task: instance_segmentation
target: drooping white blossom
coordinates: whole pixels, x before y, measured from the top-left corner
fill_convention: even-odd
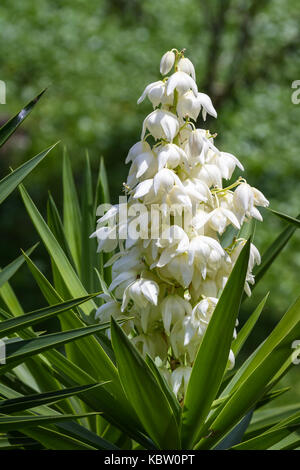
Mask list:
[[[128,226],[132,225],[125,237],[120,235],[124,230],[124,222],[121,216],[122,204],[114,205],[99,219],[97,229],[91,236],[98,238],[98,251],[108,252],[118,249],[108,263],[112,271],[112,280],[106,293],[101,296],[104,302],[96,311],[96,318],[106,322],[110,316],[117,318],[132,318],[122,326],[144,357],[148,354],[154,359],[180,401],[184,396],[196,355],[225,285],[242,248],[246,242],[238,233],[243,223],[253,218],[263,220],[257,207],[268,207],[268,202],[262,193],[240,177],[233,183],[228,183],[235,171],[245,169],[237,157],[216,147],[213,135],[208,130],[195,127],[201,112],[204,122],[208,114],[216,119],[217,113],[209,96],[198,91],[195,79],[195,69],[191,61],[180,52],[173,49],[163,54],[159,69],[164,78],[146,86],[137,103],[148,99],[154,108],[144,120],[140,141],[130,148],[126,161],[130,166],[126,183]],[[251,286],[255,281],[252,269],[262,261],[257,248],[251,243],[249,261],[245,285],[246,295],[251,295]],[[227,246],[222,243],[222,236],[229,226],[233,227],[238,235]],[[230,351],[227,367],[232,368],[235,362],[234,353]]]
[[[162,75],[166,75],[172,68],[174,64],[175,60],[175,53],[172,51],[167,51],[162,57],[160,64],[160,71]]]

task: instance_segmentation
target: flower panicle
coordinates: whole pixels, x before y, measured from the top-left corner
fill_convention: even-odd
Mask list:
[[[228,247],[221,247],[220,238],[229,226],[233,226],[237,234],[243,224],[253,218],[261,221],[262,217],[257,207],[268,207],[268,201],[258,189],[252,187],[242,178],[227,186],[223,181],[230,180],[236,168],[244,170],[240,161],[230,153],[219,150],[215,145],[215,136],[207,130],[195,127],[199,116],[205,121],[208,115],[217,119],[217,113],[209,96],[197,90],[195,67],[182,51],[172,50],[163,54],[159,69],[164,78],[146,86],[137,104],[148,98],[154,109],[143,121],[141,140],[131,147],[125,161],[131,165],[126,183],[128,219],[133,223],[139,218],[134,208],[137,203],[143,205],[146,218],[146,232],[135,237],[129,235],[123,240],[111,237],[112,230],[120,227],[120,205],[113,206],[98,222],[98,228],[92,236],[97,236],[99,243],[99,249],[108,252],[120,248],[112,263],[112,282],[109,288],[112,298],[105,299],[107,303],[98,309],[97,318],[112,316],[129,316],[134,318],[123,326],[143,355],[149,354],[155,361],[180,401],[185,391],[196,354],[219,298],[245,241],[237,236]],[[152,218],[154,205],[161,207],[164,216],[175,206],[189,211],[188,223],[181,225],[175,215],[171,215],[169,224],[165,227],[161,218]],[[252,243],[245,287],[246,295],[251,295],[250,287],[255,281],[252,271],[255,265],[260,263],[260,254]],[[232,351],[228,359],[230,366],[234,367],[234,357]],[[154,236],[150,236],[158,226],[162,230]]]

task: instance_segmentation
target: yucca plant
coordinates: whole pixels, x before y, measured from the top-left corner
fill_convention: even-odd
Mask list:
[[[111,270],[108,253],[96,253],[96,240],[90,237],[96,225],[96,207],[109,201],[108,183],[103,161],[100,160],[97,182],[93,184],[89,156],[86,155],[83,182],[78,194],[74,181],[69,156],[64,150],[62,175],[63,197],[62,218],[53,198],[49,195],[46,221],[21,183],[26,176],[51,151],[51,146],[0,181],[0,203],[18,186],[26,209],[49,255],[52,269],[52,280],[47,279],[34,262],[34,246],[0,271],[0,294],[5,308],[0,309],[0,336],[5,357],[0,367],[0,449],[66,449],[70,450],[165,449],[294,449],[299,447],[300,404],[264,410],[263,406],[286,391],[275,386],[293,365],[293,342],[300,339],[300,298],[293,304],[269,336],[240,367],[229,371],[227,362],[230,350],[237,356],[251,333],[264,307],[267,297],[260,299],[255,310],[233,340],[233,333],[240,306],[244,299],[244,286],[247,273],[253,224],[245,222],[238,235],[233,231],[225,231],[227,247],[237,237],[248,238],[231,272],[197,351],[186,392],[179,400],[150,354],[143,356],[134,344],[132,331],[128,336],[126,326],[133,318],[122,314],[109,322],[96,322],[95,313],[103,304],[103,294],[110,297]],[[10,284],[10,279],[25,261],[48,306],[41,309],[25,313]],[[300,219],[275,213],[289,223],[262,255],[262,263],[253,270],[257,285],[300,225]],[[0,142],[2,146],[38,102],[40,95],[0,129]],[[55,317],[61,322],[59,331],[50,334],[39,330],[39,323]]]

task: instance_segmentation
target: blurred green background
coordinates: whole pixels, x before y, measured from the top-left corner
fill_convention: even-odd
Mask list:
[[[85,150],[89,150],[96,171],[99,156],[103,154],[107,166],[112,197],[116,202],[128,170],[124,162],[128,150],[139,138],[143,119],[151,110],[149,102],[137,107],[136,102],[146,84],[159,79],[159,62],[162,54],[173,47],[187,49],[186,54],[195,65],[199,89],[211,96],[218,112],[218,120],[208,120],[204,127],[218,133],[217,146],[237,156],[245,167],[245,176],[250,184],[261,189],[269,200],[272,208],[295,216],[299,213],[300,139],[300,105],[291,104],[292,82],[300,78],[299,38],[300,8],[298,0],[163,0],[24,0],[20,2],[2,0],[0,7],[1,62],[0,79],[7,83],[7,104],[0,106],[0,121],[5,122],[42,89],[48,86],[48,91],[30,117],[1,152],[0,165],[1,175],[5,175],[10,165],[15,167],[57,140],[62,142],[25,182],[39,208],[45,210],[48,188],[53,194],[58,204],[61,197],[60,179],[62,146],[66,145],[71,155],[79,191]],[[255,302],[251,299],[244,305],[242,323],[267,290],[271,293],[256,336],[252,340],[253,346],[263,338],[299,293],[300,236],[297,232],[256,291]],[[20,247],[28,248],[38,239],[16,192],[1,207],[1,264],[5,265],[18,256]],[[45,305],[30,275],[24,265],[12,283],[27,309]],[[255,243],[262,252],[285,224],[265,210],[263,224],[257,224]],[[41,247],[32,256],[43,271],[49,274],[47,256]]]

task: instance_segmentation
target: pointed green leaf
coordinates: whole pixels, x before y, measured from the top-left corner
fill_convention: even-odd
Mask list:
[[[89,294],[83,286],[66,255],[57,241],[46,223],[31,199],[25,188],[21,185],[20,188],[20,192],[26,208],[31,218],[34,225],[45,245],[45,246],[56,265],[71,295],[75,297],[83,296]],[[85,314],[89,315],[94,310],[96,306],[92,300],[89,300],[82,308]]]
[[[1,338],[15,332],[33,325],[51,317],[58,315],[80,304],[99,294],[91,294],[93,295],[86,296],[76,299],[69,300],[50,307],[47,307],[31,312],[25,314],[2,322],[0,322],[0,338]]]
[[[37,416],[10,416],[0,417],[0,432],[5,432],[23,429],[27,427],[31,427],[42,426],[46,424],[54,424],[60,421],[64,421],[77,419],[89,416],[101,414],[97,412],[93,413],[89,413],[73,415],[68,414],[64,415]]]
[[[77,342],[66,345],[66,350],[68,357],[84,370],[97,380],[103,379],[112,380],[114,381],[114,386],[117,387],[117,382],[120,391],[122,394],[122,388],[118,380],[116,368],[109,358],[104,352],[97,339],[92,336],[81,339]],[[62,301],[62,297],[57,292],[43,274],[39,270],[33,262],[25,255],[26,261],[33,275],[45,298],[50,305]],[[67,329],[82,328],[85,324],[73,311],[72,314],[60,318],[62,329]],[[83,349],[85,352],[84,356],[82,353]]]
[[[47,221],[50,229],[58,242],[67,256],[71,263],[74,268],[74,261],[72,257],[61,219],[57,208],[53,198],[49,192],[49,197],[47,203]]]
[[[165,395],[171,407],[176,418],[178,423],[179,423],[181,414],[181,408],[176,396],[170,388],[167,382],[163,376],[160,372],[152,358],[148,355],[146,357],[146,361],[161,388]]]
[[[255,352],[240,373],[238,372],[232,381],[222,393],[225,394],[231,393],[230,397],[225,403],[224,407],[214,415],[215,418],[209,428],[213,430],[218,430],[217,434],[212,433],[210,437],[202,440],[197,447],[202,449],[207,447],[211,448],[258,402],[264,394],[265,389],[284,364],[291,364],[291,361],[293,352],[292,345],[294,341],[299,339],[300,335],[300,297],[290,308],[269,336]]]
[[[300,404],[295,403],[283,406],[278,406],[271,408],[259,409],[254,412],[249,428],[247,429],[246,436],[247,440],[252,438],[259,434],[261,434],[277,424],[281,421],[287,418],[296,412],[300,412]]]
[[[94,204],[92,182],[92,178],[89,157],[87,152],[86,156],[86,160],[82,190],[81,205],[82,219],[82,223],[81,227],[82,231],[81,262],[81,275],[82,281],[88,290],[93,290],[96,284],[94,283],[95,275],[92,268],[97,265],[95,262],[97,257],[96,252],[97,247],[96,240],[89,237],[95,229],[96,223],[96,213],[94,210]]]
[[[92,384],[83,386],[70,388],[51,392],[36,394],[28,396],[24,396],[19,398],[3,400],[0,401],[0,414],[10,414],[15,413],[37,407],[38,406],[46,404],[52,404],[58,401],[74,396],[79,395],[83,392],[96,387],[100,386],[102,384]]]
[[[265,297],[264,297],[250,317],[249,317],[247,321],[243,327],[239,332],[236,339],[233,341],[232,346],[232,350],[235,356],[237,356],[257,322],[263,309],[267,299],[269,295],[269,293],[267,293]]]
[[[57,347],[91,334],[102,329],[107,329],[109,322],[105,323],[67,331],[45,335],[28,340],[5,340],[6,346],[6,363],[0,367],[0,374],[2,374],[16,365],[24,361],[28,357],[38,354],[49,349]]]
[[[6,199],[13,190],[17,188],[17,187],[32,170],[42,161],[45,157],[57,144],[54,144],[25,163],[9,174],[0,181],[0,204]]]
[[[20,256],[0,271],[0,287],[12,277],[18,270],[21,267],[25,260],[22,254]],[[27,255],[29,256],[34,250],[38,245],[38,243],[26,251]]]
[[[261,264],[255,267],[253,271],[255,278],[255,283],[251,290],[253,290],[261,279],[265,274],[277,257],[281,252],[288,242],[291,237],[294,233],[296,229],[296,225],[290,225],[280,233],[274,241],[262,255]],[[296,218],[300,220],[300,215]]]
[[[24,107],[20,112],[1,127],[0,132],[0,148],[15,131],[30,113],[36,104],[42,96],[46,90],[45,89]]]
[[[243,293],[248,263],[250,247],[250,239],[243,248],[236,262],[215,309],[197,354],[193,367],[186,394],[182,418],[183,448],[191,448],[196,441],[202,426],[207,416],[221,384],[228,360],[236,319],[238,315],[241,298]]]
[[[65,233],[70,249],[78,271],[80,273],[81,253],[81,213],[79,205],[77,193],[74,182],[70,160],[66,151],[64,148],[63,163],[63,217]]]
[[[117,361],[120,378],[128,399],[132,404],[143,426],[153,441],[157,444],[160,449],[179,449],[179,442],[178,427],[176,422],[176,418],[170,405],[165,395],[161,389],[150,369],[138,351],[122,330],[112,318],[111,328],[112,342]]]
[[[32,429],[26,430],[26,434],[33,437],[39,442],[48,450],[65,450],[69,451],[76,450],[88,450],[86,451],[96,450],[97,448],[59,431],[41,426],[36,429]]]
[[[280,212],[270,209],[269,209],[272,213],[285,221],[293,225],[295,225],[296,228],[300,228],[300,223],[299,216],[296,218],[292,217]]]
[[[292,431],[300,427],[300,413],[298,412],[284,420],[279,423],[264,433],[244,442],[233,447],[234,450],[266,450],[290,435]]]

